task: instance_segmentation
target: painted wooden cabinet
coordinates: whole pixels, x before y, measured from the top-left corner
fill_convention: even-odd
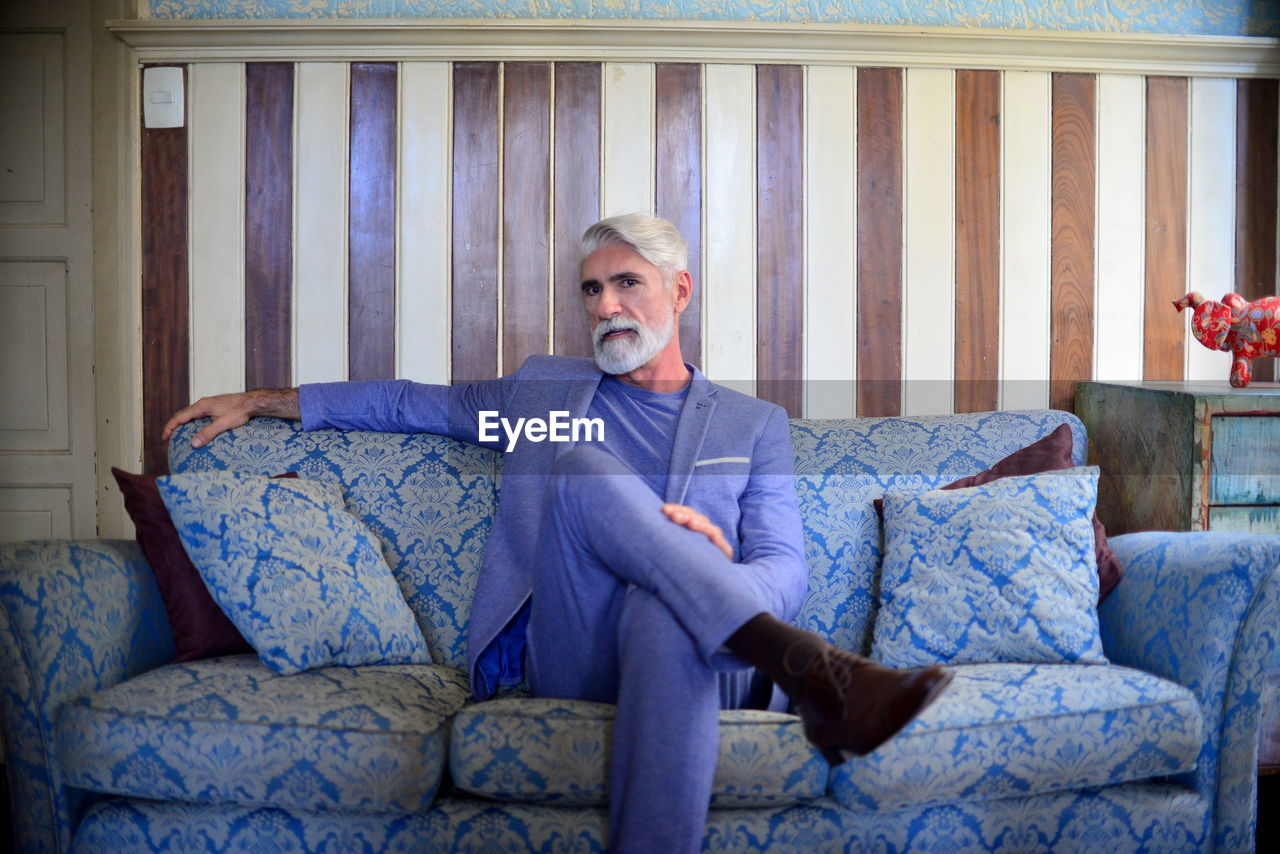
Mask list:
[[[1110,535],[1146,530],[1216,530],[1280,534],[1280,383],[1256,383],[1244,389],[1232,389],[1226,382],[1079,383],[1074,408],[1089,432],[1089,463],[1100,466],[1098,512]]]
[[[1110,535],[1146,530],[1214,530],[1280,534],[1280,383],[1256,383],[1238,390],[1223,382],[1079,383],[1074,407],[1089,433],[1089,463],[1100,466],[1098,513]],[[1260,773],[1280,773],[1280,654],[1270,668],[1263,703],[1258,760]]]

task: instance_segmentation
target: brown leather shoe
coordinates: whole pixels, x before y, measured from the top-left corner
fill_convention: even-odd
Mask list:
[[[853,755],[866,755],[896,734],[937,698],[954,677],[952,671],[938,665],[912,670],[893,669],[827,644],[817,648],[811,643],[798,643],[787,651],[783,665],[797,677],[797,687],[792,697],[809,741],[818,747],[832,767],[841,764]],[[807,649],[807,658],[793,671],[789,665],[792,660],[800,658]]]

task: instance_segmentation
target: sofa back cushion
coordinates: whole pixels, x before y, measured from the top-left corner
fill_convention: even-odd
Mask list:
[[[350,509],[375,532],[437,662],[465,669],[467,619],[496,502],[500,456],[444,437],[327,430],[305,433],[297,423],[257,418],[200,449],[191,449],[189,440],[202,421],[183,426],[170,443],[170,467],[173,472],[228,469],[267,474],[296,470],[298,477],[342,483]],[[791,429],[810,580],[809,592],[798,623],[844,647],[866,653],[870,650],[881,553],[881,527],[872,502],[886,491],[921,492],[981,471],[1067,422],[1074,433],[1074,464],[1085,462],[1085,432],[1080,420],[1056,409],[936,416],[834,420],[792,419]]]
[[[295,471],[300,478],[339,483],[349,509],[378,536],[385,556],[437,662],[466,669],[466,625],[495,505],[495,452],[429,434],[412,435],[328,430],[304,432],[298,423],[258,418],[197,450],[190,447],[190,437],[203,422],[186,425],[177,432],[169,448],[171,472],[231,470],[262,474]]]
[[[797,623],[842,647],[868,654],[878,594],[882,547],[881,524],[872,502],[886,492],[919,493],[979,472],[1068,422],[1073,432],[1073,464],[1085,462],[1085,432],[1082,423],[1072,414],[1055,410],[1027,410],[932,416],[822,420],[792,419],[791,430],[796,459],[796,483],[805,534],[810,581],[809,592]]]

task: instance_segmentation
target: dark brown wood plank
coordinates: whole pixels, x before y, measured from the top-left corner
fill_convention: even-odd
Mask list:
[[[1052,83],[1051,316],[1050,406],[1070,410],[1073,406],[1075,383],[1092,378],[1094,328],[1096,125],[1096,77],[1087,74],[1054,73]]]
[[[1235,291],[1250,301],[1277,293],[1276,266],[1277,192],[1277,111],[1280,98],[1280,81],[1273,79],[1239,79],[1237,83],[1237,206],[1236,273]],[[1259,358],[1253,364],[1253,382],[1274,381],[1276,359]],[[1205,294],[1217,299],[1220,294]]]
[[[701,66],[694,64],[657,64],[655,71],[656,108],[656,127],[660,129],[656,141],[656,214],[674,224],[689,245],[688,266],[694,281],[694,287],[689,304],[680,318],[679,334],[683,359],[691,364],[701,366],[701,233],[702,169]]]
[[[353,63],[351,67],[350,132],[348,335],[350,380],[391,379],[395,373],[395,210],[397,127],[397,66],[393,63]]]
[[[1000,71],[960,70],[956,71],[956,133],[955,216],[956,220],[955,339],[955,379],[954,408],[956,412],[988,411],[998,408],[1000,288]]]
[[[453,77],[454,120],[452,270],[452,377],[455,382],[496,378],[497,374],[497,295],[499,239],[499,64],[491,62],[462,62],[454,64]]]
[[[803,252],[798,250],[804,244],[803,175],[804,137],[804,76],[802,66],[762,65],[757,67],[757,396],[783,406],[791,417],[801,417],[803,406]]]
[[[291,349],[292,337],[292,223],[294,68],[293,63],[247,63],[246,70],[245,337],[246,388],[291,386],[292,382]]]
[[[550,175],[550,135],[551,67],[549,63],[507,63],[504,68],[503,109],[503,286],[503,373],[512,373],[528,356],[548,352],[548,287]]]
[[[141,129],[140,149],[141,274],[143,433],[144,472],[161,475],[168,472],[166,447],[160,436],[163,426],[174,412],[191,402],[189,369],[188,206],[188,135],[186,123],[180,128]]]
[[[554,198],[554,321],[553,340],[555,354],[590,357],[592,351],[579,289],[578,251],[581,234],[599,218],[600,196],[601,64],[592,62],[556,63],[554,75],[554,161],[555,165]]]
[[[1188,169],[1188,86],[1186,78],[1148,77],[1146,97],[1146,185],[1144,341],[1144,379],[1149,380],[1180,380],[1184,378],[1184,360],[1186,321],[1183,315],[1173,310],[1170,303],[1186,293]]]
[[[903,264],[903,154],[902,150],[903,72],[900,68],[859,68],[857,76],[857,386],[857,416],[891,416],[901,413]]]

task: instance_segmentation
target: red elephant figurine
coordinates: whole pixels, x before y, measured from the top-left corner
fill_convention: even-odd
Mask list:
[[[1226,293],[1221,302],[1206,300],[1199,292],[1192,292],[1172,302],[1178,312],[1189,306],[1193,308],[1192,329],[1195,338],[1208,349],[1232,352],[1233,356],[1229,382],[1233,387],[1242,388],[1248,386],[1251,380],[1251,362],[1255,357],[1280,356],[1280,296],[1261,298],[1249,304],[1237,293]]]

